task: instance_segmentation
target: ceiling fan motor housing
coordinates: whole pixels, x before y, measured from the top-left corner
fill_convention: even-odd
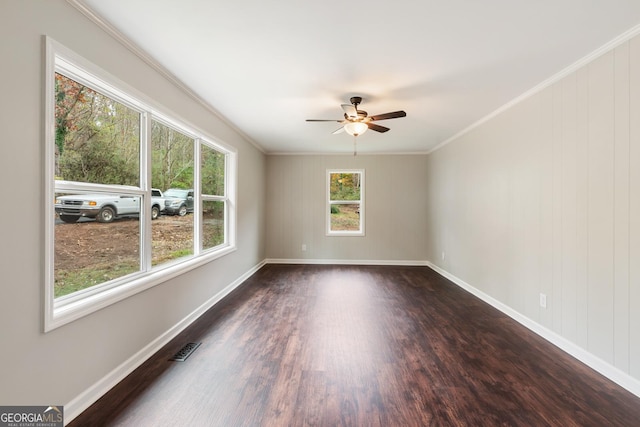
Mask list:
[[[345,112],[344,116],[346,120],[349,120],[351,121],[356,120],[361,120],[367,117],[368,115],[368,113],[366,111],[362,110],[356,110],[357,114],[357,117],[347,115]]]

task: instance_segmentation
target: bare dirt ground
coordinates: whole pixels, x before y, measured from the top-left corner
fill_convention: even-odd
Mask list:
[[[336,231],[351,231],[358,230],[360,226],[359,206],[355,204],[338,205],[340,213],[331,215],[331,230]]]
[[[139,257],[139,246],[140,224],[138,218],[121,218],[109,223],[99,223],[95,221],[84,221],[73,224],[60,223],[55,225],[55,245],[56,269],[70,271],[84,268],[114,259],[137,261]],[[193,214],[182,217],[174,216],[162,216],[152,222],[152,240],[154,259],[159,261],[169,258],[171,254],[186,247],[191,247],[193,239]]]

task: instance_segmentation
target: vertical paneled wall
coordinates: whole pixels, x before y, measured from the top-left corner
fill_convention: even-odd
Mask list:
[[[426,178],[426,155],[272,155],[267,158],[267,229],[266,247],[267,259],[292,259],[397,262],[424,262],[426,258],[426,194],[424,189]],[[326,236],[326,169],[365,169],[365,236]],[[302,244],[306,245],[306,251],[302,251]]]
[[[635,37],[436,151],[428,156],[428,257],[435,264],[635,378],[640,379],[640,37]],[[547,295],[547,308],[540,307],[540,293]]]
[[[629,283],[627,308],[629,312],[629,371],[636,378],[640,378],[640,75],[640,41],[637,36],[629,44],[629,88],[629,170]]]

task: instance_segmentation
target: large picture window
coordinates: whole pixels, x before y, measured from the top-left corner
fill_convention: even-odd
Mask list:
[[[364,170],[327,170],[327,235],[344,235],[360,236],[364,235]]]
[[[235,249],[234,200],[235,152],[157,108],[135,91],[53,41],[47,38],[46,118],[46,177],[48,192],[45,205],[46,254],[45,295],[45,330],[49,330],[142,290]]]

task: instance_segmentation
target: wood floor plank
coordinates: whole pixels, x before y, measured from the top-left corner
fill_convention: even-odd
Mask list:
[[[580,363],[503,314],[458,287],[426,267],[286,265],[267,265],[78,417],[69,425],[78,426],[312,426],[638,426],[640,418],[640,399]],[[184,363],[167,360],[187,342],[203,343]]]

